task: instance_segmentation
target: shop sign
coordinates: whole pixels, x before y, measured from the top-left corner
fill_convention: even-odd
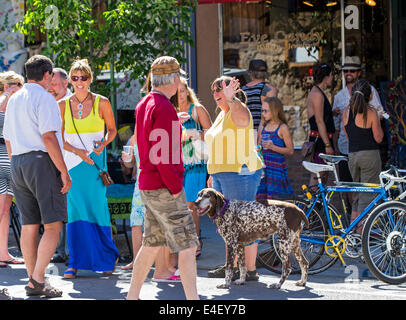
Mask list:
[[[286,45],[288,50],[290,49],[314,47],[319,47],[321,41],[323,37],[323,33],[318,32],[300,33],[293,33],[285,34],[282,30],[275,33],[274,39],[267,34],[253,34],[249,32],[244,32],[240,33],[242,45],[252,43],[256,44],[257,50],[270,49],[276,49],[281,48],[276,44],[271,40],[280,40],[284,41]]]

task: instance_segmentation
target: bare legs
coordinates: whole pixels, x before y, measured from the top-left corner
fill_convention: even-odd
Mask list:
[[[38,282],[43,283],[46,269],[56,249],[58,243],[60,232],[62,228],[62,221],[57,222],[44,225],[44,233],[42,236],[40,241],[38,243],[38,235],[39,225],[22,225],[21,243],[21,247],[26,265],[28,276],[31,277]],[[27,284],[32,287],[31,283]]]

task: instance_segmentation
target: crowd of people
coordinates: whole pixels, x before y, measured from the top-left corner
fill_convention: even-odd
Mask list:
[[[136,105],[134,134],[127,144],[130,151],[122,152],[123,165],[132,172],[135,180],[130,220],[134,260],[121,269],[133,271],[127,299],[139,299],[142,285],[151,267],[155,263],[153,281],[182,282],[186,299],[199,299],[196,283],[196,259],[204,252],[199,217],[194,203],[200,190],[208,186],[222,193],[226,198],[247,201],[290,198],[294,192],[289,181],[286,158],[294,153],[292,137],[277,89],[266,80],[269,76],[266,61],[256,59],[249,63],[250,82],[242,86],[237,78],[221,76],[213,81],[210,87],[218,114],[212,123],[209,113],[196,96],[177,60],[164,55],[153,62],[144,89],[147,95]],[[0,73],[0,266],[25,263],[29,280],[26,287],[26,295],[62,296],[62,292],[45,280],[45,272],[49,262],[69,261],[63,278],[75,279],[79,270],[91,270],[109,275],[114,272],[119,256],[113,238],[106,194],[106,185],[101,177],[107,170],[106,149],[118,132],[109,99],[89,90],[93,80],[93,73],[86,59],[75,60],[68,72],[55,66],[46,56],[35,55],[25,63],[26,84],[22,75],[11,72]],[[335,97],[332,107],[326,93],[333,80],[333,69],[328,64],[318,63],[313,68],[314,85],[307,96],[307,111],[310,128],[309,139],[316,143],[313,162],[323,163],[320,153],[349,155],[349,164],[339,168],[342,181],[377,182],[381,167],[379,147],[383,134],[378,113],[382,108],[375,90],[366,80],[360,79],[361,65],[358,57],[347,57],[343,69],[346,85]],[[14,196],[20,214],[22,226],[21,247],[24,260],[12,257],[8,251],[9,210]],[[257,241],[246,245],[247,281],[257,281],[259,277],[255,266],[258,245]],[[351,199],[354,219],[368,202],[367,195]],[[208,272],[208,277],[225,277],[225,265]],[[44,231],[38,242],[38,234],[41,224]],[[73,91],[68,90],[69,82]]]

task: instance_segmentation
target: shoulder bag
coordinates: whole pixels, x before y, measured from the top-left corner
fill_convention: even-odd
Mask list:
[[[192,139],[192,143],[194,150],[195,155],[198,160],[201,161],[207,162],[208,160],[208,147],[206,142],[200,139],[200,137],[196,139]],[[200,124],[196,108],[197,108],[196,104],[193,109],[193,118],[196,123],[196,129],[197,129],[199,133],[203,131],[203,129]]]

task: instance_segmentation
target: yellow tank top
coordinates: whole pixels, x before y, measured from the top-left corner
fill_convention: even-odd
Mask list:
[[[226,113],[223,110],[218,116],[212,126],[205,134],[205,138],[208,148],[208,156],[207,169],[209,174],[224,172],[240,172],[243,165],[245,164],[251,172],[262,168],[262,163],[257,153],[254,138],[253,121],[250,113],[250,124],[246,127],[237,127],[232,120],[230,111]]]
[[[92,110],[88,116],[84,118],[80,119],[74,118],[76,127],[79,133],[92,133],[97,132],[104,131],[105,123],[103,119],[99,115],[99,105],[100,97],[98,94],[95,99],[94,105]],[[76,134],[76,132],[72,122],[71,110],[69,102],[69,99],[66,99],[65,112],[65,131],[70,134]]]

